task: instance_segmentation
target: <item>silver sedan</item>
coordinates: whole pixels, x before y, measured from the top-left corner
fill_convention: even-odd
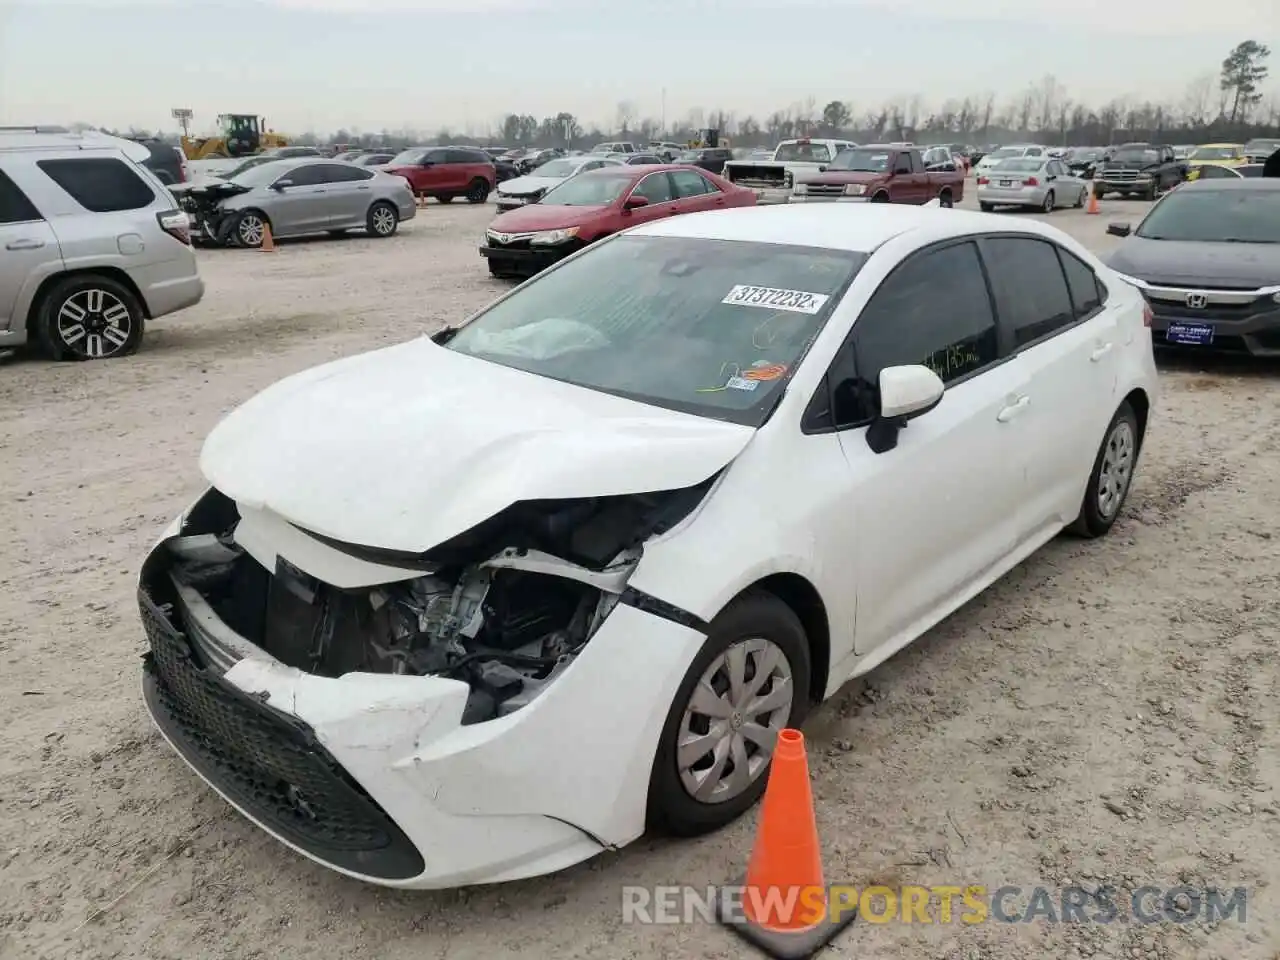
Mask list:
[[[977,183],[977,196],[981,210],[990,211],[999,206],[1015,206],[1048,212],[1061,207],[1083,207],[1088,195],[1088,182],[1073,175],[1061,160],[1049,158],[1013,158],[1003,160],[980,174]]]
[[[392,237],[401,221],[415,217],[417,207],[406,179],[368,167],[322,158],[279,159],[253,166],[226,180],[181,186],[173,190],[190,219],[193,231],[204,240],[244,247],[261,247],[268,226],[274,239],[322,233],[339,235],[350,229],[364,229],[373,237]]]

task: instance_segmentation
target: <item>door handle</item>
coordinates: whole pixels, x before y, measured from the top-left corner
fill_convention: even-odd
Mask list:
[[[1091,362],[1098,362],[1111,352],[1113,345],[1110,341],[1106,343],[1098,346],[1090,355]]]
[[[14,251],[29,250],[33,250],[41,248],[45,245],[44,241],[36,239],[20,239],[7,244],[5,249]]]
[[[998,422],[1006,423],[1011,421],[1028,407],[1031,399],[1025,395],[1018,398],[1011,404],[1005,407],[998,413],[997,418]]]

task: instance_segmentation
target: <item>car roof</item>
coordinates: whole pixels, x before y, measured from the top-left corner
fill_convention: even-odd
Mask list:
[[[1234,142],[1217,142],[1213,143],[1206,143],[1197,145],[1196,149],[1205,148],[1239,147],[1243,144]]]
[[[1185,191],[1220,191],[1227,190],[1251,192],[1265,191],[1270,192],[1280,192],[1280,178],[1247,178],[1241,177],[1233,179],[1221,179],[1213,178],[1206,180],[1195,180],[1179,185],[1177,193],[1181,193]]]
[[[628,234],[766,243],[790,246],[805,246],[868,253],[895,237],[919,229],[937,234],[942,226],[946,237],[1009,230],[1009,218],[1004,215],[897,204],[860,204],[853,207],[840,204],[779,204],[694,213],[655,221],[630,229]],[[1046,225],[1028,219],[1018,221],[1017,230],[1057,239],[1061,233]]]

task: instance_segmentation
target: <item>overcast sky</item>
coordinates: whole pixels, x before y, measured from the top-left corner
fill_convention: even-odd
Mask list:
[[[926,104],[990,90],[1007,99],[1046,74],[1053,74],[1072,99],[1097,103],[1120,95],[1178,104],[1194,77],[1212,72],[1240,39],[1256,38],[1276,50],[1267,95],[1280,95],[1280,0],[1162,0],[1153,6],[1128,0],[519,0],[0,0],[0,123],[87,123],[172,129],[171,107],[193,108],[197,133],[225,112],[257,113],[280,131],[403,128],[484,130],[509,111],[543,116],[566,110],[584,120],[612,124],[620,100],[632,101],[640,115],[660,117],[676,120],[698,107],[758,116],[806,99],[851,101],[859,112],[891,98],[920,95]]]

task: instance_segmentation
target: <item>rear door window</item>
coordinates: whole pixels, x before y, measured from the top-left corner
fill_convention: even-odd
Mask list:
[[[78,158],[37,160],[37,166],[71,197],[85,209],[97,213],[121,212],[146,208],[155,202],[156,197],[151,187],[123,160],[112,157],[76,157]]]
[[[1074,323],[1076,318],[1066,279],[1054,245],[1044,240],[1019,237],[996,237],[982,239],[982,252],[995,297],[997,313],[1003,326],[1009,331],[1015,348],[1020,348],[1049,336]]]
[[[372,172],[358,167],[335,164],[323,165],[325,181],[337,183],[368,180],[374,176]]]
[[[1076,318],[1083,319],[1090,317],[1101,309],[1106,299],[1105,289],[1091,268],[1078,258],[1061,247],[1056,248],[1065,274]]]
[[[0,170],[0,225],[21,223],[43,220],[42,216],[19,187],[5,174]]]
[[[677,170],[670,174],[675,186],[677,198],[687,198],[699,196],[718,191],[702,176],[694,171],[686,170]]]

